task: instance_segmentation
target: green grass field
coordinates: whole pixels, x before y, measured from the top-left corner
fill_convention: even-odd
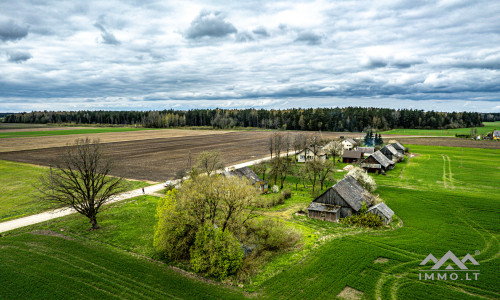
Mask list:
[[[379,230],[352,228],[340,224],[308,219],[293,213],[306,206],[312,198],[299,186],[299,191],[282,205],[267,209],[259,209],[258,213],[281,219],[301,231],[303,236],[302,247],[290,252],[281,253],[271,258],[243,289],[255,293],[259,298],[278,299],[307,299],[334,298],[347,286],[361,291],[366,299],[500,299],[500,253],[498,217],[500,213],[500,153],[494,149],[439,147],[409,145],[415,156],[400,163],[385,176],[373,175],[379,187],[376,192],[395,212],[397,217],[392,227]],[[0,289],[0,298],[36,298],[81,297],[84,292],[90,297],[155,298],[220,298],[243,297],[243,291],[237,292],[218,286],[208,285],[171,271],[167,266],[146,260],[140,257],[154,257],[152,242],[156,221],[154,217],[158,198],[150,196],[142,196],[112,205],[98,216],[101,229],[89,233],[87,219],[78,215],[73,215],[15,231],[0,238],[0,278],[6,278],[6,288]],[[418,265],[430,252],[438,259],[450,250],[461,259],[469,252],[479,263],[480,274],[477,280],[439,281],[419,280],[419,270],[430,268]],[[28,233],[38,229],[63,234],[71,239]],[[287,181],[288,187],[295,188],[294,177]],[[338,172],[334,177],[339,180],[346,173]],[[30,281],[34,282],[27,291],[24,284]],[[62,253],[71,253],[71,260]],[[401,219],[403,227],[395,226]],[[61,281],[64,288],[57,289]],[[116,283],[110,284],[116,276]]]
[[[407,135],[433,136],[454,136],[457,134],[461,135],[464,134],[470,134],[471,128],[460,128],[456,129],[445,129],[441,130],[433,129],[394,129],[382,132],[380,133],[384,134]],[[493,131],[495,129],[500,130],[500,121],[495,122],[483,122],[484,127],[473,127],[477,129],[477,134],[486,134]]]
[[[155,130],[152,128],[141,128],[119,127],[105,127],[101,128],[91,128],[79,129],[57,130],[31,131],[13,132],[0,132],[0,138],[6,138],[29,137],[54,136],[81,134],[105,133],[112,132],[124,132],[144,130]]]
[[[55,207],[51,204],[39,200],[40,195],[35,187],[39,182],[39,177],[46,173],[49,168],[16,162],[0,160],[0,222],[41,212]],[[149,184],[139,181],[127,181],[127,190],[131,190],[140,188]]]

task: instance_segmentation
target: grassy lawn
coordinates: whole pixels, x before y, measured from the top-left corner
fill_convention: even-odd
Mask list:
[[[382,132],[384,134],[409,135],[434,136],[455,136],[455,134],[470,134],[471,128],[459,128],[457,129],[445,129],[441,130],[433,129],[394,129]],[[500,121],[495,122],[483,122],[484,127],[473,127],[477,129],[477,134],[486,134],[493,131],[495,129],[500,130]]]
[[[51,204],[39,200],[39,194],[35,186],[38,184],[40,175],[41,177],[49,168],[21,163],[0,160],[0,187],[2,192],[0,194],[0,222],[6,221],[10,219],[17,218],[41,212],[55,207]],[[127,181],[127,189],[131,190],[145,186],[150,184],[139,181]]]
[[[313,198],[309,187],[304,188],[301,183],[295,191],[296,178],[289,176],[284,186],[292,191],[292,197],[276,207],[257,209],[256,213],[269,217],[278,218],[302,233],[301,247],[268,258],[243,289],[258,293],[259,298],[280,299],[310,299],[333,298],[347,286],[361,291],[366,299],[455,299],[500,298],[500,262],[499,225],[500,203],[498,183],[500,179],[500,154],[494,149],[461,148],[408,145],[415,155],[398,164],[384,176],[373,175],[378,185],[376,192],[397,214],[392,226],[377,230],[348,227],[341,224],[309,219],[294,213],[305,208]],[[158,197],[143,196],[111,205],[97,217],[102,229],[88,232],[89,224],[85,218],[76,214],[12,232],[0,238],[0,266],[0,277],[7,278],[5,288],[0,289],[0,298],[19,297],[80,297],[85,289],[82,276],[88,276],[91,286],[89,297],[108,297],[112,294],[124,298],[218,298],[239,297],[243,295],[221,287],[204,284],[173,272],[168,267],[128,254],[132,252],[148,257],[155,257],[152,245]],[[429,269],[418,265],[430,252],[438,259],[449,250],[461,259],[469,252],[479,263],[479,280],[437,281],[419,280],[419,270]],[[41,229],[62,234],[72,239],[68,240],[56,236],[34,235],[28,232]],[[58,289],[56,284],[60,281],[73,284],[71,289]],[[346,172],[335,172],[334,178],[339,181]],[[71,261],[61,253],[71,253]],[[28,290],[23,283],[33,281]],[[112,278],[117,278],[116,283],[110,284]]]
[[[105,127],[101,128],[91,128],[79,129],[57,130],[35,131],[11,132],[0,132],[0,138],[30,137],[53,136],[79,134],[107,133],[110,132],[124,132],[144,130],[155,130],[152,128],[141,128],[119,127]]]

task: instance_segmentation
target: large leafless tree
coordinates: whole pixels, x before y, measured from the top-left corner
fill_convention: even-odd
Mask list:
[[[99,228],[96,217],[103,205],[111,200],[112,197],[124,191],[123,179],[109,176],[112,168],[112,164],[110,160],[104,159],[101,147],[99,141],[87,139],[77,139],[73,145],[67,145],[62,163],[58,164],[55,168],[51,168],[49,173],[40,179],[41,184],[39,189],[42,194],[42,200],[72,207],[79,213],[87,217],[91,225],[90,231]]]

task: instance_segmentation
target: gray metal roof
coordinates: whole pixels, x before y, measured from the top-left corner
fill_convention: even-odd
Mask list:
[[[386,149],[387,152],[388,150],[391,154],[397,156],[395,155],[399,155],[398,154],[397,150],[391,145],[389,144],[385,146],[380,150]]]
[[[401,150],[406,151],[406,149],[403,145],[398,142],[393,143],[391,145],[397,150]]]
[[[337,212],[340,208],[339,206],[322,203],[316,202],[311,202],[307,209],[308,210],[324,212],[333,212],[333,213]]]
[[[360,185],[354,177],[350,176],[346,176],[346,177],[335,184],[331,189],[335,190],[343,200],[347,202],[355,211],[359,211],[361,207],[363,201],[365,201],[369,207],[371,201],[365,196],[370,194],[365,188]]]
[[[393,218],[391,217],[395,214],[394,213],[386,204],[382,202],[371,207],[367,210],[367,212],[371,212],[378,211],[388,219]]]
[[[351,138],[345,138],[344,141],[347,141],[354,145],[356,145],[357,144],[355,140]]]
[[[365,153],[371,153],[371,154],[375,152],[374,149],[374,147],[358,147],[357,150],[362,152]]]
[[[361,158],[362,154],[362,152],[361,151],[351,150],[344,150],[343,153],[342,157],[345,158],[357,158],[357,159]]]
[[[261,182],[264,181],[248,167],[244,167],[237,169],[228,171],[223,174],[228,177],[235,176],[244,177],[248,179],[254,184],[257,182]]]
[[[365,158],[365,160],[371,157],[372,157],[378,162],[385,168],[389,167],[390,165],[394,165],[395,163],[387,158],[380,150],[378,151],[377,151],[369,157]]]
[[[381,165],[379,164],[372,164],[366,163],[362,163],[359,165],[363,168],[379,169],[381,169]]]

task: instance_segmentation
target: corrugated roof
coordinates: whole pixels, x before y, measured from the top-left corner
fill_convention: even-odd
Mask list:
[[[344,150],[343,153],[342,157],[345,158],[357,158],[357,159],[361,158],[362,154],[362,152],[361,151],[351,150]]]
[[[358,147],[357,150],[362,152],[365,153],[371,153],[371,154],[375,152],[374,149],[374,147]]]
[[[383,202],[370,207],[367,211],[368,212],[372,212],[376,210],[383,214],[386,218],[391,219],[394,214],[394,212]]]
[[[397,150],[391,145],[389,144],[385,146],[381,149],[381,150],[385,149],[391,153],[393,155],[398,155],[398,154]]]
[[[403,145],[398,142],[393,143],[391,145],[397,150],[401,150],[406,151],[406,149]]]
[[[373,154],[370,157],[372,157],[378,162],[385,168],[389,167],[390,165],[394,165],[395,163],[387,158],[380,150],[378,151],[377,151]],[[362,160],[364,161],[369,158],[369,157]]]
[[[323,212],[333,212],[333,213],[337,212],[340,208],[339,206],[322,203],[316,202],[311,202],[307,209],[310,210]]]

